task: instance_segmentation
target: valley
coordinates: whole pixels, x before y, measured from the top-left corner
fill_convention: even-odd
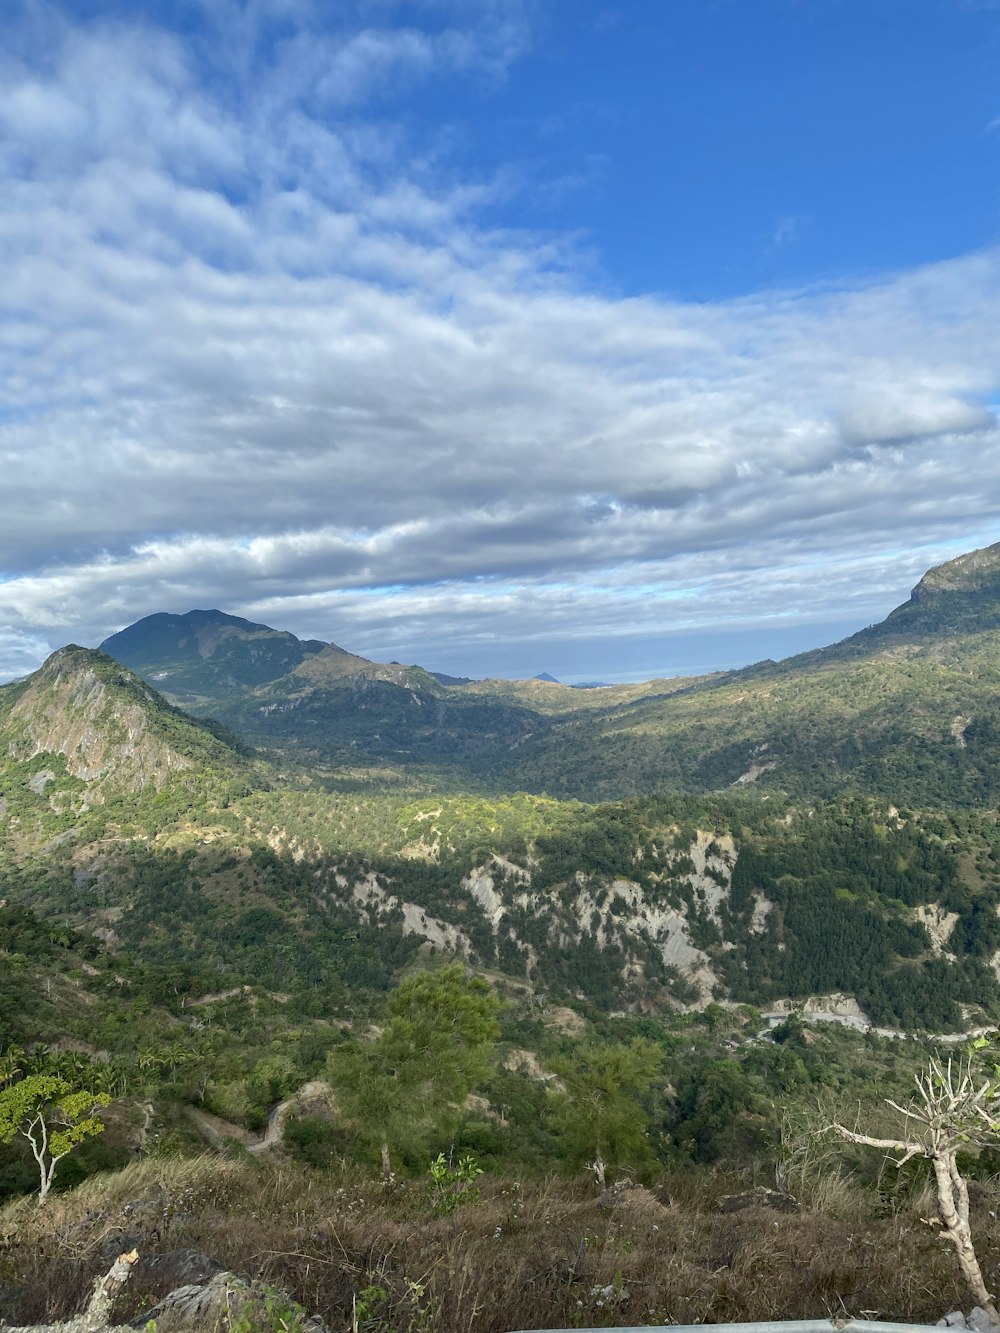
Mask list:
[[[217,1155],[220,1189],[229,1172],[295,1170],[308,1191],[356,1192],[371,1228],[436,1225],[424,1184],[429,1162],[473,1160],[489,1175],[482,1188],[452,1182],[454,1210],[535,1241],[543,1218],[587,1218],[604,1258],[567,1276],[565,1293],[616,1286],[633,1198],[598,1220],[586,1177],[595,1149],[608,1177],[658,1189],[642,1226],[674,1226],[677,1202],[723,1180],[732,1193],[795,1176],[796,1207],[841,1219],[919,1207],[916,1177],[892,1187],[857,1155],[838,1166],[821,1140],[821,1121],[850,1101],[879,1116],[882,1096],[907,1097],[912,1072],[934,1051],[958,1053],[976,1037],[987,1069],[1000,1012],[1000,701],[1000,547],[931,571],[889,619],[825,650],[706,677],[574,690],[550,681],[449,681],[415,666],[384,664],[217,611],[150,615],[93,649],[69,645],[0,697],[0,1097],[23,1078],[49,1074],[112,1098],[102,1132],[60,1164],[59,1185],[85,1191],[141,1151],[135,1189],[208,1148]],[[15,1139],[0,1148],[0,1189],[13,1219],[32,1188],[31,1159]],[[398,1319],[406,1290],[373,1260],[372,1240],[353,1290],[382,1288]],[[691,1292],[662,1311],[687,1322],[728,1308],[714,1279],[707,1306]],[[446,1011],[452,1035],[484,1003],[466,1066],[434,1025]],[[944,1273],[900,1301],[915,1318],[951,1291]],[[43,1309],[16,1248],[18,1320]],[[227,1249],[202,1215],[173,1239]],[[498,1213],[507,1179],[536,1222]],[[631,1319],[649,1276],[649,1254],[631,1277]],[[369,1183],[381,1168],[395,1183],[380,1204]],[[426,1055],[419,1071],[406,1064],[416,1031]],[[555,1167],[566,1179],[551,1195],[538,1183]],[[560,1295],[545,1318],[570,1318]],[[369,1326],[389,1333],[388,1304]],[[899,1262],[918,1272],[919,1246]],[[820,1202],[839,1179],[840,1204]],[[745,1291],[730,1308],[757,1309]]]

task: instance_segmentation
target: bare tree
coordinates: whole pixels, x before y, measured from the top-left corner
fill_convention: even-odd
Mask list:
[[[835,1122],[831,1128],[846,1141],[899,1153],[895,1161],[898,1168],[914,1157],[928,1158],[933,1168],[941,1217],[942,1234],[954,1245],[960,1266],[978,1304],[985,1310],[994,1324],[1000,1325],[1000,1314],[985,1283],[972,1240],[969,1216],[969,1196],[967,1184],[956,1162],[959,1151],[981,1148],[1000,1139],[1000,1084],[994,1079],[975,1076],[970,1059],[963,1059],[954,1069],[951,1059],[943,1066],[932,1058],[924,1072],[915,1076],[918,1097],[906,1108],[886,1098],[886,1104],[903,1117],[901,1138],[884,1138],[864,1134]]]

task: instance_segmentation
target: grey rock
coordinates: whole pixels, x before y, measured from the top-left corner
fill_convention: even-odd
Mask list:
[[[791,1194],[763,1187],[758,1187],[740,1194],[723,1196],[719,1199],[718,1210],[722,1213],[731,1213],[753,1207],[770,1209],[781,1212],[788,1213],[798,1211],[799,1203]]]
[[[132,1327],[142,1329],[151,1320],[156,1322],[158,1333],[173,1333],[177,1330],[201,1327],[211,1328],[221,1323],[222,1317],[230,1311],[238,1314],[251,1299],[252,1293],[248,1284],[230,1272],[220,1271],[206,1283],[187,1284],[172,1291],[152,1309],[145,1312],[132,1321]]]
[[[222,1266],[204,1252],[194,1249],[183,1249],[140,1257],[134,1280],[146,1289],[153,1288],[159,1296],[164,1296],[174,1290],[185,1286],[208,1283],[212,1278],[223,1271]]]

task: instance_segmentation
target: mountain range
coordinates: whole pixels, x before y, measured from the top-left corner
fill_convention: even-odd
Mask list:
[[[235,983],[338,996],[388,985],[400,967],[429,952],[456,954],[515,983],[604,1007],[703,1007],[715,1000],[773,1006],[820,997],[857,1023],[954,1028],[1000,1015],[1000,832],[995,811],[1000,755],[997,665],[1000,642],[1000,546],[932,569],[887,620],[826,649],[711,676],[578,690],[550,681],[469,681],[438,677],[418,667],[370,662],[338,647],[211,610],[151,615],[106,640],[99,651],[67,646],[28,679],[0,689],[0,892],[147,960]]]
[[[908,800],[943,797],[961,804],[984,804],[996,796],[1000,717],[995,698],[997,649],[1000,645],[1000,552],[1000,545],[965,555],[926,574],[906,603],[881,622],[831,647],[702,678],[678,678],[580,691],[541,676],[529,681],[449,681],[415,667],[370,662],[331,644],[308,641],[216,611],[149,616],[103,642],[100,648],[196,717],[215,717],[250,743],[320,763],[404,766],[493,790],[534,790],[583,800],[624,798],[667,788],[703,792],[749,783],[802,795],[830,795],[855,788]]]

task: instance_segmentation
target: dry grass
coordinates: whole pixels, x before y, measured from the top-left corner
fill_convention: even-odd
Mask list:
[[[514,1329],[711,1322],[824,1316],[839,1312],[883,1318],[931,1322],[966,1300],[951,1254],[911,1206],[884,1218],[866,1215],[863,1197],[840,1176],[832,1189],[836,1208],[785,1215],[759,1208],[720,1216],[714,1205],[736,1182],[689,1170],[667,1173],[654,1191],[625,1190],[614,1208],[600,1208],[585,1185],[553,1180],[524,1184],[483,1178],[481,1199],[444,1218],[432,1216],[420,1181],[387,1188],[351,1173],[317,1173],[279,1162],[200,1160],[147,1160],[84,1185],[40,1210],[29,1200],[0,1209],[0,1312],[14,1323],[65,1317],[83,1304],[92,1281],[121,1249],[135,1244],[144,1256],[186,1249],[202,1250],[226,1268],[281,1289],[336,1330],[350,1329],[356,1301],[360,1325],[376,1333],[501,1333]],[[1000,1236],[986,1192],[977,1202],[978,1236],[987,1273],[1000,1266]],[[139,1268],[122,1301],[120,1317],[132,1317],[164,1293]],[[825,1196],[817,1180],[814,1201]]]

